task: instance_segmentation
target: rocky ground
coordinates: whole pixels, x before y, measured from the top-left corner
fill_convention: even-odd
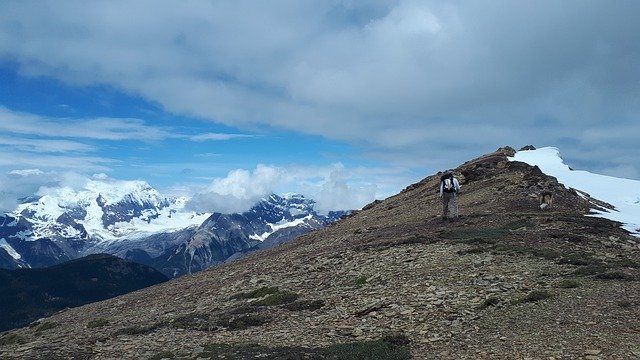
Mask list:
[[[452,223],[440,220],[441,204],[436,192],[439,178],[436,174],[331,226],[275,248],[215,268],[106,301],[67,310],[22,329],[0,334],[0,359],[106,359],[185,358],[189,359],[250,358],[357,358],[361,348],[371,348],[382,359],[559,359],[639,359],[640,355],[640,241],[611,221],[585,216],[593,206],[606,207],[564,187],[532,166],[505,161],[510,149],[503,149],[464,164],[455,171],[463,186],[459,198],[460,218]],[[539,211],[536,194],[546,188],[556,195],[552,210]],[[349,350],[336,348],[336,344],[351,344]]]

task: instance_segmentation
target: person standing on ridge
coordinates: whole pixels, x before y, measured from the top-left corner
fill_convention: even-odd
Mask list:
[[[440,187],[440,197],[442,197],[443,203],[443,214],[442,219],[445,220],[454,221],[454,217],[458,217],[458,211],[456,199],[456,195],[460,190],[460,186],[458,181],[451,172],[447,172],[441,176]]]

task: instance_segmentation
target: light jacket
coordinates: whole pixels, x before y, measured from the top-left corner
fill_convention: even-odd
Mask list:
[[[460,190],[460,186],[458,180],[454,177],[453,176],[453,181],[455,192],[454,194],[459,192]],[[440,197],[444,196],[443,195],[444,190],[444,186],[443,181],[440,181]]]

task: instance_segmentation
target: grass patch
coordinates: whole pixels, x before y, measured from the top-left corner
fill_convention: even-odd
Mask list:
[[[598,264],[599,265],[590,265],[582,267],[581,267],[575,271],[574,272],[575,275],[582,276],[589,276],[596,275],[602,273],[608,272],[608,268],[602,265]]]
[[[184,315],[174,319],[171,323],[172,326],[179,329],[186,329],[204,331],[213,331],[218,329],[219,327],[215,322],[210,320],[211,318],[210,314],[206,313],[189,313],[191,314]]]
[[[617,303],[618,306],[622,308],[629,308],[634,307],[634,303],[632,301],[628,300],[622,300]]]
[[[552,297],[553,296],[549,291],[545,290],[534,290],[528,294],[524,297],[516,300],[512,304],[528,303],[535,302],[547,299]]]
[[[269,295],[263,299],[252,303],[252,305],[257,306],[276,306],[284,304],[292,303],[298,299],[299,295],[295,293],[287,291],[281,291]]]
[[[170,359],[174,359],[176,355],[169,351],[163,351],[152,356],[149,360],[155,360]]]
[[[567,280],[563,280],[558,283],[558,287],[561,288],[569,289],[570,288],[577,288],[581,286],[581,285],[577,280],[569,279],[565,279]]]
[[[560,256],[560,257],[557,261],[558,264],[566,264],[580,266],[601,265],[601,261],[594,258],[591,254],[580,252],[575,252],[573,253],[565,254]]]
[[[204,351],[197,356],[202,358],[247,360],[259,358],[270,359],[307,359],[360,360],[364,359],[375,360],[402,360],[411,359],[408,347],[409,341],[404,335],[392,335],[380,340],[339,344],[321,348],[291,347],[269,347],[251,344],[209,344],[204,347]]]
[[[231,300],[238,299],[245,299],[260,298],[272,294],[278,293],[279,291],[278,287],[262,287],[255,290],[248,292],[242,292],[235,294],[230,297]]]
[[[286,309],[292,311],[305,311],[303,310],[314,311],[319,309],[324,306],[324,300],[299,300],[282,306]]]
[[[480,310],[485,309],[489,307],[493,307],[497,306],[500,302],[500,299],[497,297],[489,297],[481,304],[478,307]]]
[[[254,306],[241,306],[233,309],[228,312],[230,314],[235,315],[253,313],[259,310],[259,308]]]
[[[462,244],[463,243],[471,245],[492,245],[496,244],[497,241],[494,239],[477,237],[473,237],[473,238],[462,240]]]
[[[109,324],[109,322],[108,320],[103,318],[98,318],[100,319],[93,320],[88,322],[86,327],[89,328],[96,328],[105,326]]]
[[[153,332],[166,324],[162,322],[153,324],[144,326],[131,326],[120,329],[114,332],[112,336],[127,335],[143,335],[148,334]]]
[[[532,222],[527,220],[516,220],[518,221],[511,222],[501,227],[501,229],[508,230],[516,230],[524,228],[528,228],[528,229],[532,228],[536,226],[537,225]]]
[[[624,268],[640,268],[640,262],[629,259],[622,259],[617,261],[616,261],[614,265],[615,267]]]
[[[355,281],[355,284],[358,286],[362,286],[366,284],[367,282],[367,276],[361,275],[363,276],[359,276]]]
[[[54,322],[43,322],[36,328],[35,332],[38,333],[52,329],[58,326],[58,324]]]
[[[608,271],[606,272],[605,272],[594,275],[594,278],[601,280],[634,280],[636,279],[632,276],[621,271]]]
[[[25,344],[27,340],[23,337],[17,334],[7,334],[1,337],[0,338],[0,346],[3,346],[15,344]]]
[[[231,330],[243,330],[251,327],[255,327],[263,325],[269,322],[270,318],[266,316],[258,314],[248,314],[235,317],[230,319],[224,323],[220,322],[219,324]]]
[[[446,239],[460,241],[467,241],[471,239],[476,239],[473,241],[489,241],[501,238],[509,232],[503,229],[497,228],[482,229],[464,228],[460,229],[456,229],[444,231],[440,233],[440,237]]]

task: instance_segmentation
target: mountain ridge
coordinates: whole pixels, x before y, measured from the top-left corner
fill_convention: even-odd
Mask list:
[[[384,200],[375,202],[340,221],[276,247],[178,279],[117,298],[56,314],[47,320],[60,325],[37,334],[31,329],[23,329],[3,335],[21,339],[0,348],[0,355],[10,358],[42,356],[96,358],[218,358],[224,349],[245,350],[246,360],[282,348],[294,354],[340,344],[365,344],[395,336],[417,359],[574,358],[632,358],[638,355],[640,320],[640,243],[617,223],[606,219],[585,216],[594,206],[590,201],[542,172],[538,167],[507,159],[515,151],[504,148],[465,163],[453,170],[463,186],[459,198],[460,218],[451,224],[440,220],[441,203],[437,194],[439,174],[432,175]],[[541,188],[555,193],[552,210],[540,211],[537,195]],[[109,322],[104,327],[87,329],[87,324],[102,317]],[[263,346],[250,351],[249,343]]]
[[[67,188],[48,189],[51,194],[25,200],[14,213],[5,215],[0,228],[0,246],[3,250],[1,266],[5,268],[44,267],[93,253],[109,253],[154,267],[171,277],[183,275],[215,265],[250,251],[275,245],[311,230],[324,226],[347,212],[333,212],[322,216],[314,210],[315,202],[300,195],[290,194],[283,197],[273,194],[264,198],[242,214],[194,213],[185,210],[186,198],[164,198],[147,183],[140,181],[109,183],[102,181],[89,181],[84,190],[77,191]]]

